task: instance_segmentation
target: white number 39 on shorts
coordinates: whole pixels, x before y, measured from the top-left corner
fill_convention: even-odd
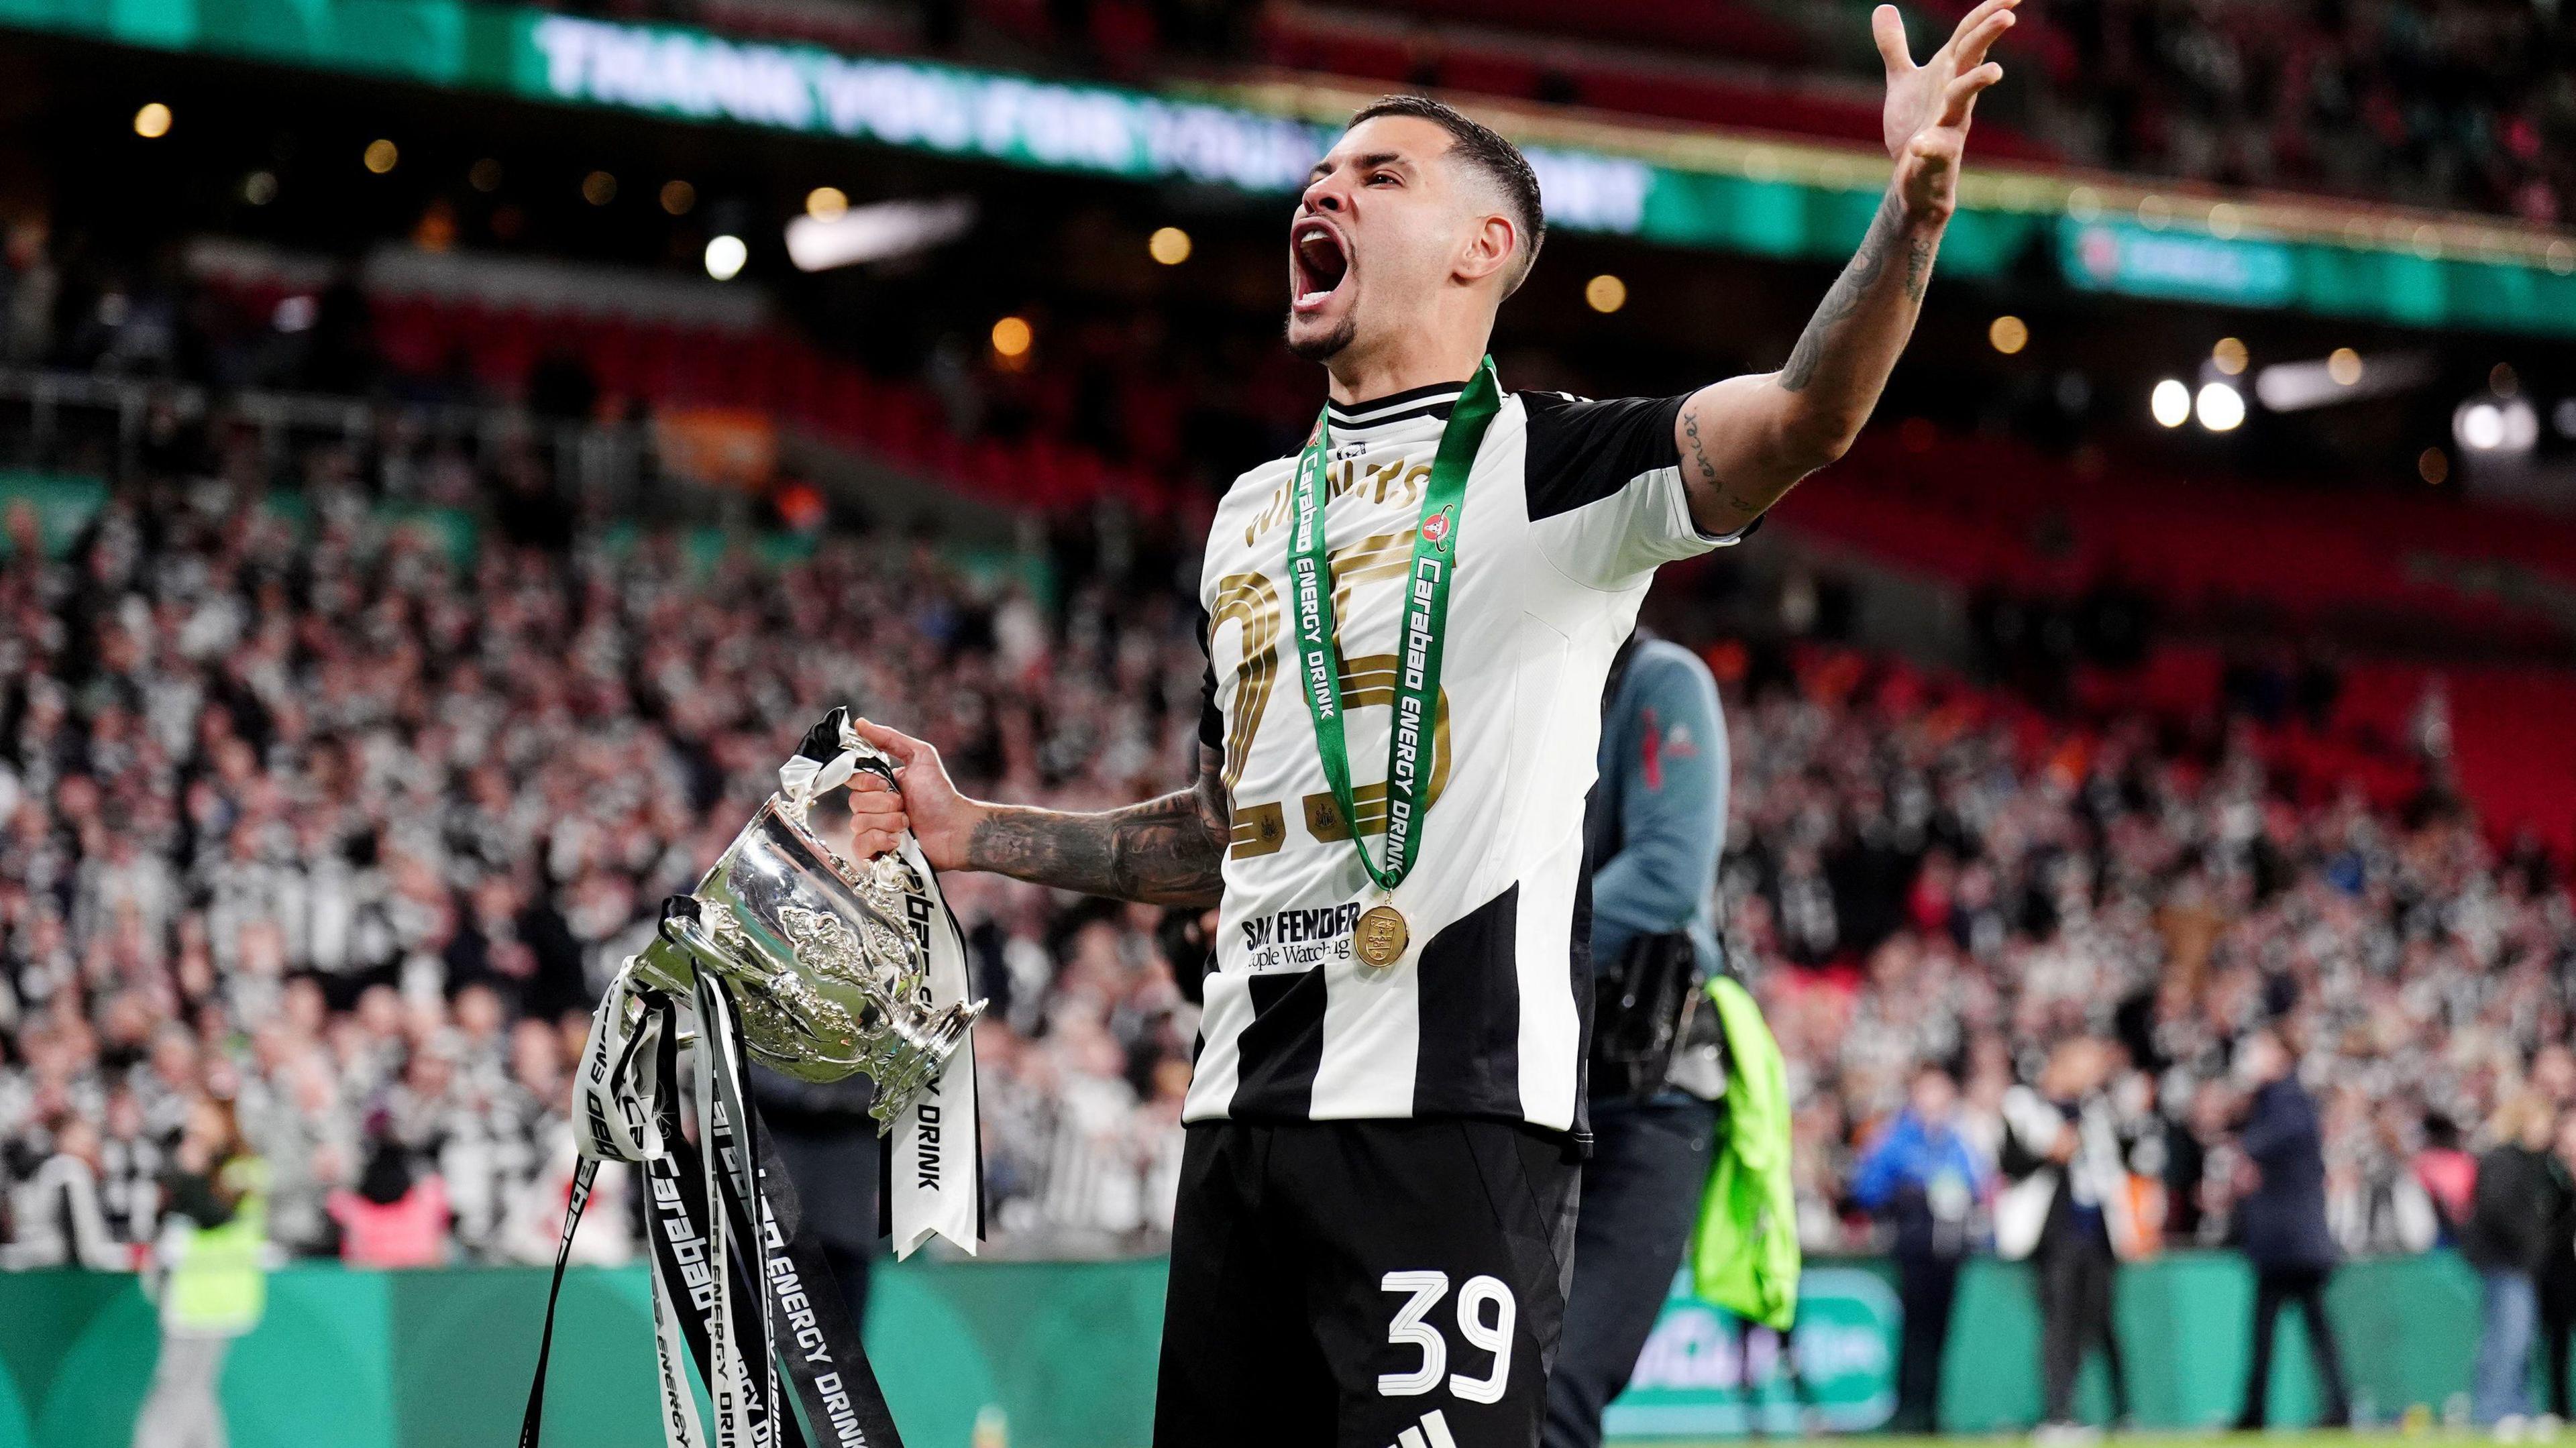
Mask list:
[[[1382,1396],[1417,1396],[1437,1391],[1445,1374],[1450,1391],[1461,1400],[1488,1404],[1500,1401],[1506,1390],[1518,1307],[1508,1286],[1490,1274],[1471,1278],[1458,1290],[1454,1314],[1458,1334],[1468,1345],[1493,1355],[1491,1368],[1483,1377],[1447,1373],[1449,1346],[1440,1328],[1427,1319],[1449,1293],[1449,1278],[1443,1271],[1391,1271],[1382,1278],[1382,1291],[1410,1294],[1392,1318],[1388,1331],[1388,1343],[1418,1349],[1421,1361],[1411,1372],[1380,1374],[1377,1385]]]

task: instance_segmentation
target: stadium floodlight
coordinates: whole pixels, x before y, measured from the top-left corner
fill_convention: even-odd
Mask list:
[[[742,238],[728,234],[720,234],[710,239],[705,248],[703,260],[707,275],[718,281],[729,281],[741,272],[748,260],[748,247]]]
[[[2532,406],[2518,397],[2501,400],[2481,397],[2465,400],[2453,414],[2453,435],[2463,450],[2482,453],[2519,453],[2529,451],[2537,441],[2538,417]]]
[[[2159,424],[2167,428],[2179,427],[2190,418],[2192,402],[2190,388],[2179,379],[2167,378],[2157,383],[2151,394],[2150,403],[2152,415]]]
[[[785,244],[792,263],[804,272],[814,272],[908,255],[952,240],[971,229],[979,215],[974,199],[960,196],[936,201],[892,201],[848,208],[829,218],[811,214],[791,218],[785,229]]]
[[[173,123],[173,113],[170,107],[162,102],[148,102],[137,110],[132,123],[135,134],[145,139],[157,139],[167,135]]]
[[[2212,432],[2232,431],[2244,422],[2247,410],[2243,396],[2234,386],[2219,382],[2210,382],[2201,387],[2195,400],[2195,411],[2201,426]]]
[[[2415,388],[2431,380],[2436,370],[2428,357],[2418,353],[2379,354],[2366,359],[2349,347],[2339,348],[2323,359],[2271,364],[2255,371],[2254,394],[2268,410],[2281,414],[2390,395]]]

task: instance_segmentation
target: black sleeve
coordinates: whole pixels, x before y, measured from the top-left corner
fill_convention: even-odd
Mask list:
[[[1529,517],[1535,521],[1574,510],[1617,493],[1641,475],[1681,464],[1674,428],[1686,395],[1594,401],[1554,392],[1521,393],[1527,416],[1527,484]]]
[[[1224,719],[1215,699],[1217,683],[1213,668],[1209,619],[1202,612],[1198,626],[1198,635],[1205,661],[1202,688],[1202,708],[1199,726],[1199,740],[1204,747],[1222,752],[1224,737]]]

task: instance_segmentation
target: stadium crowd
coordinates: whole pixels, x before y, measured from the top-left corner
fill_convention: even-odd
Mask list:
[[[592,533],[566,553],[517,546],[497,527],[471,562],[381,522],[368,500],[405,459],[317,444],[302,457],[302,518],[265,507],[257,437],[244,428],[106,505],[66,558],[44,559],[30,508],[11,512],[0,666],[0,924],[5,930],[0,1126],[24,1184],[58,1151],[89,1157],[120,1238],[148,1237],[155,1168],[194,1096],[229,1095],[274,1171],[272,1230],[290,1250],[330,1250],[373,1208],[443,1196],[456,1252],[506,1260],[547,1254],[570,1169],[566,1072],[592,1001],[667,893],[688,889],[765,793],[806,726],[836,701],[880,709],[941,735],[968,776],[1019,796],[1090,803],[1159,788],[1196,713],[1200,665],[1192,630],[1172,593],[1077,581],[1051,614],[1019,588],[981,593],[919,541],[829,542],[782,569],[731,557],[699,575],[664,541],[620,552]],[[997,1234],[1067,1231],[1116,1246],[1164,1213],[1190,1029],[1149,917],[1058,902],[1000,881],[955,886],[995,1008],[984,1042]],[[20,1212],[49,1224],[59,1214],[41,1191]]]
[[[1755,963],[1772,1023],[1793,1066],[1803,1238],[1816,1250],[1847,1250],[1883,1240],[1848,1190],[1857,1153],[1903,1106],[1916,1068],[1938,1062],[1959,1079],[1968,1136],[1996,1161],[2007,1089],[2040,1078],[2052,1048],[2074,1037],[2101,1042],[2133,1172],[2158,1187],[2166,1241],[2220,1245],[2243,1177],[2231,1127],[2250,1088],[2235,1075],[2236,1046],[2257,1029],[2276,1028],[2295,1049],[2324,1113],[2331,1218],[2343,1248],[2358,1255],[2423,1249],[2466,1207],[2436,1166],[2526,1088],[2576,1109],[2576,1058],[2568,1049],[2576,912],[2550,859],[2528,844],[2497,850],[2440,787],[2441,760],[2428,757],[2420,796],[2394,812],[2322,781],[2293,790],[2266,766],[2256,727],[2238,720],[2206,750],[2177,749],[2147,720],[2126,719],[2098,732],[2033,735],[2027,714],[1964,686],[1929,684],[1905,668],[1844,657],[1736,709],[1734,834],[1722,873],[1733,952]]]
[[[669,540],[579,529],[565,552],[512,541],[528,498],[484,472],[502,506],[472,554],[452,554],[374,505],[436,471],[394,446],[310,445],[298,461],[302,509],[271,508],[256,433],[221,429],[164,445],[149,483],[116,493],[64,556],[45,558],[28,509],[14,510],[0,593],[0,1123],[19,1197],[21,1261],[62,1256],[48,1158],[83,1158],[117,1240],[148,1237],[157,1168],[194,1097],[228,1095],[277,1174],[275,1233],[295,1251],[388,1239],[351,1228],[395,1203],[452,1218],[451,1242],[392,1233],[414,1256],[543,1257],[570,1169],[566,1075],[592,998],[668,893],[686,888],[746,817],[808,721],[843,699],[905,719],[938,739],[971,789],[1090,805],[1162,790],[1194,724],[1200,663],[1190,609],[1163,579],[1067,567],[1056,607],[1020,584],[974,580],[923,539],[831,538],[783,565],[737,554],[697,567]],[[2195,752],[2140,721],[2058,735],[2003,698],[1853,656],[1764,649],[1731,683],[1736,818],[1721,877],[1734,961],[1763,995],[1794,1072],[1803,1235],[1819,1251],[1879,1245],[1851,1172],[1924,1061],[1952,1063],[1989,1161],[2005,1092],[2070,1035],[2110,1045],[2134,1171],[2163,1185],[2169,1240],[2223,1242],[2233,1193],[2231,1045],[2276,1016],[2323,1101],[2337,1233],[2352,1252],[2421,1249],[2439,1231],[2443,1161],[2526,1083],[2576,1106],[2566,998],[2576,919],[2545,858],[2496,851],[2434,791],[2408,813],[2269,780],[2248,724]],[[982,1039],[996,1240],[1031,1250],[1116,1250],[1146,1243],[1167,1217],[1193,1019],[1158,915],[969,876],[952,889],[995,1007]]]

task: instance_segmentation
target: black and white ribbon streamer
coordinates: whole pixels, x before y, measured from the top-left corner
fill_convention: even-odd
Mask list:
[[[522,1427],[521,1448],[538,1448],[546,1368],[568,1251],[602,1159],[633,1163],[644,1185],[661,1414],[668,1448],[900,1448],[900,1438],[857,1333],[787,1177],[743,1092],[733,1003],[703,978],[697,997],[685,1003],[637,984],[629,961],[596,1011],[577,1086],[575,1130],[581,1151],[555,1267],[537,1366]],[[679,1129],[677,1054],[683,1017],[699,1027],[695,1098],[702,1142],[692,1145]],[[715,1432],[708,1438],[690,1389],[683,1353],[708,1387]],[[790,1393],[779,1389],[782,1363]],[[757,1315],[736,1308],[757,1301]]]

